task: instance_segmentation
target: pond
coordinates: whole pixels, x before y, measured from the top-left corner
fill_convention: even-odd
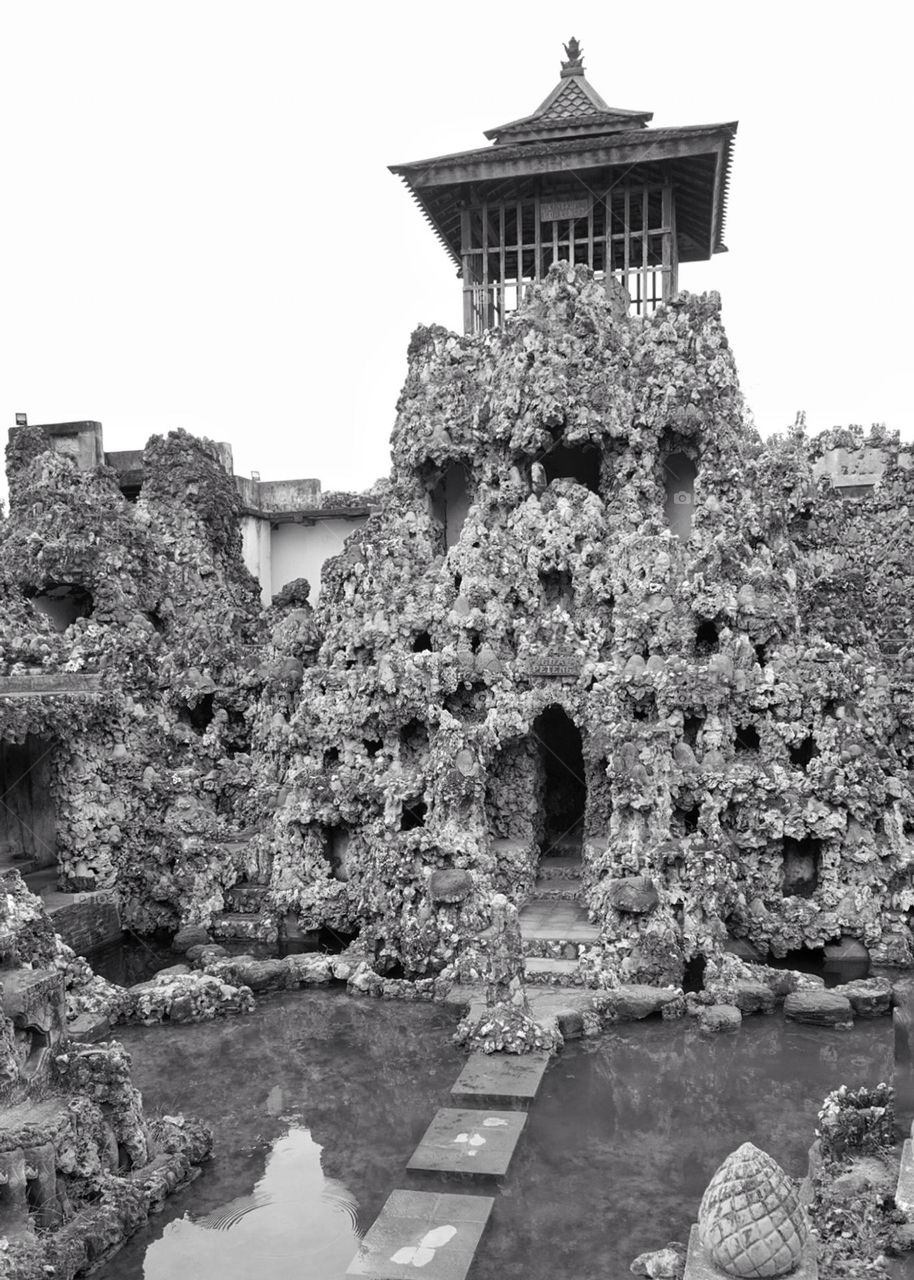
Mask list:
[[[367,1000],[330,990],[265,997],[249,1017],[192,1026],[121,1029],[118,1035],[134,1055],[134,1077],[150,1113],[194,1113],[215,1127],[216,1155],[198,1178],[96,1275],[102,1280],[168,1280],[183,1274],[199,1280],[341,1280],[359,1242],[394,1188],[430,1189],[436,1184],[405,1174],[405,1164],[460,1071],[465,1056],[449,1042],[456,1016],[436,1006]],[[804,1174],[819,1104],[830,1088],[890,1079],[893,1047],[890,1019],[860,1023],[846,1033],[800,1026],[773,1017],[748,1019],[738,1034],[706,1039],[690,1021],[629,1023],[597,1039],[570,1043],[548,1070],[479,1249],[470,1280],[599,1280],[625,1276],[635,1254],[687,1236],[703,1190],[720,1160],[746,1139],[766,1149],[793,1175]],[[473,1193],[475,1186],[443,1183],[445,1190]]]

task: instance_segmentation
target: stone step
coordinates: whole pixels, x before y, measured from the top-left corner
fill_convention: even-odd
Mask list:
[[[589,987],[597,985],[580,973],[578,960],[544,958],[529,956],[525,962],[525,980],[528,985],[533,986]]]
[[[537,879],[528,897],[527,901],[558,901],[579,902],[581,898],[582,888],[580,880],[570,880],[566,881],[557,879],[547,880]]]
[[[214,937],[224,940],[267,941],[275,940],[278,932],[276,923],[272,916],[263,912],[252,913],[246,912],[224,912],[213,915],[212,930]]]
[[[233,913],[248,914],[260,913],[263,906],[263,900],[269,891],[269,885],[245,882],[236,884],[226,891],[225,896],[226,903]]]
[[[545,857],[539,862],[537,880],[580,880],[583,872],[583,866],[582,859],[578,856],[562,856],[558,857]]]
[[[495,1201],[491,1196],[445,1194],[417,1191],[395,1190],[390,1195],[375,1222],[363,1238],[346,1274],[378,1280],[400,1280],[405,1277],[421,1276],[428,1280],[466,1280]]]
[[[506,1175],[515,1149],[526,1122],[526,1116],[522,1111],[455,1108],[439,1108],[407,1165],[408,1172],[434,1173],[446,1177],[482,1179],[488,1178],[501,1179]]]
[[[451,1097],[455,1104],[467,1106],[526,1108],[535,1098],[550,1060],[550,1054],[546,1052],[515,1054],[500,1052],[489,1054],[480,1051],[472,1054],[451,1089]]]
[[[519,922],[525,956],[577,960],[581,947],[597,945],[601,935],[600,928],[589,921],[585,908],[578,902],[571,900],[528,901],[519,913]]]

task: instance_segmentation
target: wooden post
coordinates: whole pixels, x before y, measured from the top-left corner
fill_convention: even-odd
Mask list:
[[[464,207],[461,211],[461,251],[462,265],[463,299],[464,332],[468,334],[473,332],[473,274],[471,262],[470,243],[470,211]]]
[[[539,280],[540,276],[540,258],[543,251],[543,240],[540,235],[539,204],[539,191],[534,197],[534,280]]]
[[[672,205],[672,188],[667,184],[663,189],[662,196],[662,221],[663,225],[662,244],[663,277],[662,282],[662,298],[664,303],[668,303],[672,296],[672,228],[673,224]]]

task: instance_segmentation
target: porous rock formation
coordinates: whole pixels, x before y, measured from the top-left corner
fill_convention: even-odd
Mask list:
[[[858,938],[879,961],[906,965],[911,960],[911,659],[905,645],[883,643],[909,634],[905,562],[911,473],[891,465],[876,503],[842,503],[812,471],[822,447],[796,431],[763,442],[747,418],[716,295],[682,296],[646,318],[630,317],[583,268],[559,264],[504,326],[474,339],[433,327],[415,332],[393,437],[393,472],[385,503],[326,566],[316,614],[299,609],[273,629],[274,665],[292,662],[258,710],[255,771],[273,795],[270,901],[275,914],[294,911],[304,927],[357,931],[385,962],[409,973],[457,972],[468,942],[487,922],[493,892],[524,902],[544,853],[581,852],[585,903],[601,937],[580,959],[591,981],[681,982],[686,964],[747,939],[763,957]],[[435,901],[432,878],[448,868],[466,872],[470,886],[457,903]],[[558,780],[550,756],[567,766]]]
[[[130,1058],[116,1041],[82,1045],[67,1037],[67,1003],[103,983],[58,940],[38,899],[28,893],[15,870],[0,877],[0,1184],[3,1192],[0,1202],[0,1276],[29,1280],[50,1275],[67,1280],[103,1259],[139,1228],[172,1191],[196,1175],[212,1144],[206,1128],[181,1116],[146,1118],[140,1095],[130,1081]]]
[[[110,467],[85,470],[53,449],[42,428],[22,428],[13,435],[8,451],[10,514],[0,526],[0,737],[4,744],[31,744],[49,768],[48,795],[56,815],[56,860],[60,888],[77,891],[117,889],[123,922],[142,932],[208,917],[223,907],[223,887],[237,879],[239,851],[228,839],[244,830],[250,778],[248,713],[259,648],[259,605],[256,584],[241,562],[238,494],[212,447],[181,432],[150,440],[144,459],[146,479],[136,504],[125,500]],[[7,696],[3,676],[27,681],[28,696]],[[58,676],[96,679],[72,692],[52,679]]]

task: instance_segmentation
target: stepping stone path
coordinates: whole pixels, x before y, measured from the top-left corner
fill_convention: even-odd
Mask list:
[[[525,974],[530,984],[570,985],[581,980],[577,977],[580,948],[596,944],[600,936],[599,928],[591,923],[582,901],[582,861],[580,855],[547,857],[541,859],[533,890],[518,916],[526,957]],[[562,949],[560,957],[554,954],[558,946]]]
[[[436,1114],[407,1166],[408,1170],[461,1176],[502,1178],[506,1173],[527,1117],[517,1111],[491,1111],[441,1108]]]
[[[454,1100],[484,1103],[496,1101],[511,1109],[490,1111],[484,1107],[442,1108],[436,1114],[406,1168],[427,1177],[459,1176],[484,1185],[505,1175],[526,1121],[524,1110],[534,1100],[551,1057],[547,1054],[515,1055],[473,1053],[450,1091]],[[394,1190],[362,1242],[346,1273],[376,1280],[406,1280],[421,1274],[429,1280],[465,1280],[496,1200],[492,1196],[475,1194],[461,1195],[422,1191]]]
[[[451,1090],[451,1095],[455,1102],[474,1102],[480,1105],[501,1105],[509,1107],[526,1107],[536,1096],[550,1057],[546,1052],[516,1055],[502,1053],[490,1054],[478,1052],[471,1055]]]
[[[346,1271],[347,1275],[371,1277],[375,1280],[400,1280],[420,1274],[431,1280],[465,1280],[494,1203],[492,1197],[442,1194],[397,1190],[390,1195],[379,1216],[362,1241],[358,1252]]]

